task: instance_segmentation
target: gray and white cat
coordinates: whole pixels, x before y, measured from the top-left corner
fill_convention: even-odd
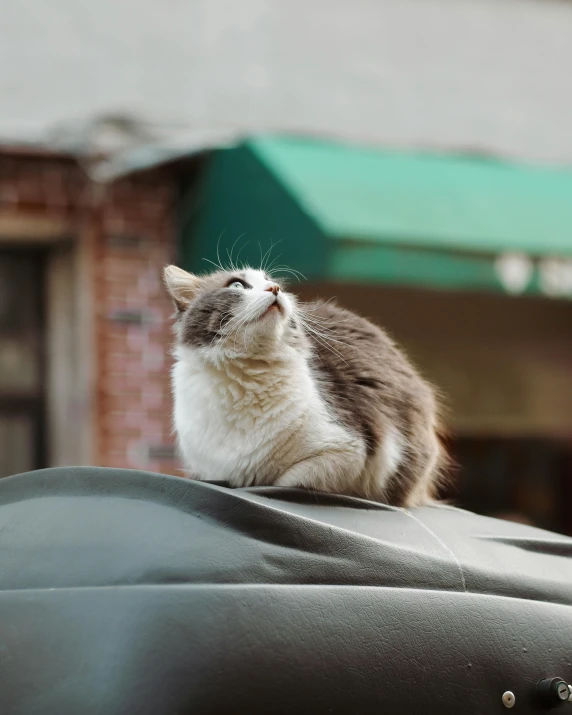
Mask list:
[[[437,406],[434,393],[387,334],[368,321],[329,302],[302,304],[262,270],[219,271],[200,278],[171,265],[164,270],[164,280],[177,308],[175,360],[173,371],[174,421],[181,455],[192,477],[205,480],[226,481],[235,486],[268,485],[310,488],[382,501],[399,506],[412,506],[431,502],[444,457],[437,433]]]

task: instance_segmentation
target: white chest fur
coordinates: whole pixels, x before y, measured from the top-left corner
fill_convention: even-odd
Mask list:
[[[174,419],[181,453],[192,476],[209,480],[225,480],[237,485],[272,482],[294,464],[318,452],[354,442],[355,438],[333,419],[316,388],[310,371],[303,357],[294,353],[287,360],[270,363],[254,360],[231,361],[216,366],[205,361],[191,350],[180,348],[177,354],[177,361],[173,369]]]

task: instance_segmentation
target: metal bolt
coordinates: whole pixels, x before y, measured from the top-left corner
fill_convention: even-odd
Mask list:
[[[560,700],[564,701],[568,700],[570,695],[569,686],[563,681],[558,684],[557,690],[558,696]]]
[[[503,695],[502,698],[502,702],[505,707],[510,709],[510,708],[514,707],[516,699],[514,693],[510,691],[506,691]]]
[[[568,699],[571,703],[572,701],[572,685],[570,685],[568,686],[569,690],[569,695]]]

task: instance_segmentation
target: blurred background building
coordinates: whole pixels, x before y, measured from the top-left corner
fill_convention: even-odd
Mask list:
[[[458,465],[449,495],[462,506],[572,533],[572,242],[572,97],[564,68],[572,66],[572,5],[558,0],[360,0],[328,3],[269,0],[173,0],[162,5],[149,2],[93,3],[50,0],[31,10],[23,2],[7,8],[0,28],[2,109],[0,116],[0,476],[56,464],[96,464],[180,473],[171,439],[169,382],[170,306],[159,281],[162,265],[173,260],[190,270],[205,271],[219,249],[223,260],[233,244],[242,261],[257,264],[266,251],[308,278],[294,289],[303,297],[331,297],[387,327],[444,395],[450,449]]]

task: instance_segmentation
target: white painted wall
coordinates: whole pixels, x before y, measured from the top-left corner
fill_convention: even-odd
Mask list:
[[[572,93],[569,86],[572,63],[572,4],[566,0],[251,0],[174,0],[156,1],[22,0],[4,4],[0,26],[0,140],[11,143],[25,140],[50,144],[57,127],[68,126],[60,138],[64,143],[85,142],[83,120],[119,113],[148,123],[149,139],[132,137],[133,142],[196,148],[254,132],[271,131],[315,134],[380,146],[483,151],[519,160],[572,165]],[[92,141],[114,141],[101,135]]]

